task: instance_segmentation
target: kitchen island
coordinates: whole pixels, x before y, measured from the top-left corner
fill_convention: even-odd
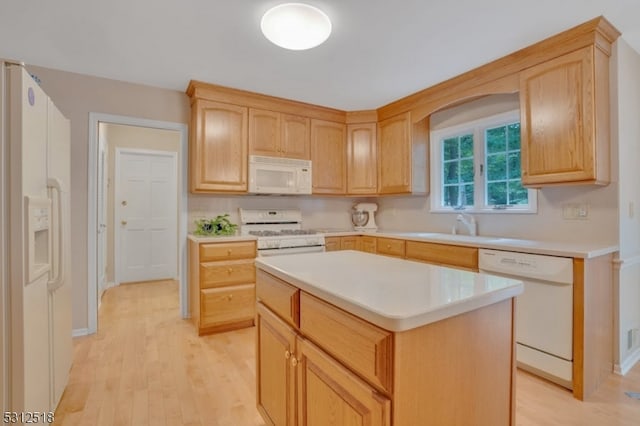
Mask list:
[[[506,425],[514,423],[514,298],[524,290],[520,281],[354,251],[341,251],[263,258],[257,258],[257,406],[267,423],[278,425],[310,424],[349,425],[483,424]]]

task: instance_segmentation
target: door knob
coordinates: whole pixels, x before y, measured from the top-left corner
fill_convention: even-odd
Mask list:
[[[127,206],[127,201],[125,200],[124,199],[121,203],[122,206]]]
[[[127,221],[123,220],[122,219],[121,224],[124,225],[122,226],[127,225]]]

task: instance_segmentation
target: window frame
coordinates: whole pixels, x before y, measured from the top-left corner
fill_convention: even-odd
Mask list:
[[[430,156],[431,160],[430,181],[430,211],[436,213],[449,213],[461,211],[472,213],[515,214],[532,214],[537,213],[537,189],[527,188],[529,204],[525,205],[511,205],[500,208],[485,204],[486,176],[487,171],[486,162],[486,149],[485,130],[520,122],[520,110],[512,110],[507,112],[497,114],[430,131]],[[442,140],[461,136],[472,133],[473,137],[474,178],[474,206],[467,206],[463,208],[442,206],[442,199],[443,195],[442,186],[443,157]],[[483,170],[480,174],[481,166]]]

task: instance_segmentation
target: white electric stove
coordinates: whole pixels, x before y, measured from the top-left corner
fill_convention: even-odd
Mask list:
[[[239,208],[241,227],[241,235],[252,235],[257,236],[257,247],[259,256],[264,256],[311,252],[320,252],[325,250],[325,242],[324,235],[312,230],[302,229],[302,213],[298,210],[267,210],[263,209],[257,210],[251,210]]]

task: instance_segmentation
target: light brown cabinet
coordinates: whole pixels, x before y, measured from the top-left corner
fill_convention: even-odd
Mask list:
[[[512,396],[515,365],[512,317],[514,300],[507,300],[473,311],[402,332],[387,331],[303,291],[259,269],[257,276],[258,297],[256,363],[258,409],[268,425],[390,425],[451,424],[454,418],[461,424],[480,424],[505,425],[514,424],[514,400]],[[296,311],[299,316],[293,321],[285,320],[281,315]]]
[[[325,237],[325,251],[329,252],[341,250],[341,237]]]
[[[378,194],[428,193],[428,175],[427,171],[428,157],[428,117],[416,123],[411,122],[411,112],[406,112],[378,122],[378,142],[377,147],[378,169]]]
[[[245,327],[253,325],[255,312],[255,271],[254,260],[256,256],[256,241],[247,241],[216,243],[200,243],[189,240],[189,259],[188,268],[190,300],[190,316],[196,327],[199,335]]]
[[[310,159],[310,118],[259,109],[249,108],[249,154],[254,155],[284,157],[289,158]]]
[[[257,387],[257,407],[268,425],[307,425],[318,424],[325,425],[338,424],[386,426],[390,424],[390,400],[377,392],[369,385],[322,350],[301,336],[297,330],[300,299],[300,292],[290,285],[266,273],[259,272],[258,296],[260,301],[257,305],[257,347],[256,365]],[[315,306],[308,307],[309,323],[315,324],[311,318]],[[289,316],[290,311],[296,313],[295,319]],[[282,314],[290,320],[283,320]],[[295,289],[292,294],[289,289]]]
[[[403,258],[405,255],[405,240],[400,239],[386,238],[378,237],[376,243],[376,253],[395,257],[399,257]]]
[[[537,187],[562,184],[608,184],[610,180],[609,161],[609,88],[608,56],[599,49],[592,45],[529,68],[520,73],[521,133],[522,185]]]
[[[360,246],[359,242],[361,237],[355,236],[345,236],[341,237],[337,236],[338,237],[325,237],[325,251],[350,250],[359,250]]]
[[[348,178],[347,187],[348,194],[369,195],[375,195],[377,192],[377,132],[376,123],[347,124],[347,174]]]
[[[331,194],[340,195],[346,193],[347,170],[346,151],[346,124],[314,119],[311,122],[311,155],[313,172],[312,183],[312,190],[314,194]]]
[[[375,253],[377,252],[376,245],[377,240],[376,237],[370,236],[362,236],[358,238],[360,238],[359,245],[360,243],[359,250],[370,253]]]
[[[200,99],[193,99],[191,113],[192,123],[189,150],[190,174],[190,191],[195,192],[246,192],[248,188],[247,183],[248,146],[247,135],[247,108],[234,105]]]
[[[411,241],[406,241],[406,258],[410,260],[418,260],[439,265],[448,266],[452,266],[469,270],[478,271],[478,249],[474,247],[468,247],[434,243]]]

